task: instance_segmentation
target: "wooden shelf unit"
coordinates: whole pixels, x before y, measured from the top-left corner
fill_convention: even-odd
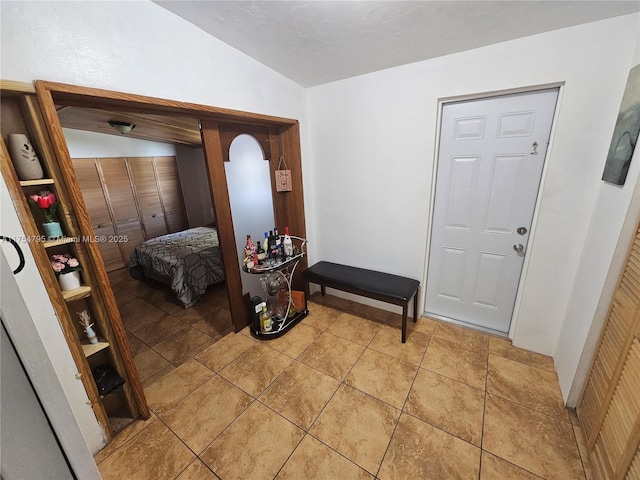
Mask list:
[[[105,349],[110,347],[110,344],[108,342],[100,341],[96,344],[91,344],[88,340],[84,340],[81,342],[82,348],[84,353],[87,358]]]
[[[86,285],[82,285],[74,290],[61,291],[62,295],[64,299],[67,303],[73,302],[81,299],[90,297],[91,293],[91,287]]]
[[[149,412],[140,381],[108,278],[98,250],[94,243],[76,240],[95,237],[92,227],[81,220],[89,217],[81,196],[77,195],[80,190],[65,146],[52,141],[36,91],[30,85],[1,81],[0,86],[0,107],[2,140],[0,144],[2,174],[9,190],[15,208],[27,238],[39,240],[44,238],[44,230],[28,204],[27,198],[39,185],[54,192],[60,204],[57,212],[65,237],[53,240],[28,242],[64,335],[97,419],[104,430],[108,441],[113,435],[108,416],[110,411],[125,408],[132,418],[149,418]],[[21,133],[28,135],[42,165],[46,179],[19,181],[5,143],[8,134]],[[55,253],[70,253],[78,259],[82,268],[83,286],[70,291],[61,291],[51,265],[50,256]],[[108,363],[125,381],[122,391],[109,396],[109,402],[103,401],[94,382],[91,367]],[[79,323],[77,311],[88,309],[95,329],[101,341],[97,344],[90,344]]]
[[[23,187],[34,186],[48,185],[51,185],[55,183],[53,179],[48,178],[44,178],[42,179],[34,180],[30,180],[20,181],[20,185]]]

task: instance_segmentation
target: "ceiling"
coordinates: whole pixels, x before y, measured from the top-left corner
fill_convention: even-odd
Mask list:
[[[153,0],[159,5],[197,26],[206,32],[305,87],[313,86],[379,70],[450,54],[557,29],[640,11],[640,1],[589,1],[585,0],[567,1],[463,1],[459,0],[439,1],[424,0],[418,1],[305,1],[245,1]]]
[[[302,1],[247,1],[157,0],[156,3],[303,86],[308,87],[378,70],[458,52],[516,38],[624,14],[640,11],[640,1],[457,1],[404,1]],[[62,127],[110,134],[122,135],[108,126],[108,120],[118,120],[136,123],[136,128],[126,136],[139,139],[194,146],[201,145],[197,119],[172,116],[133,114],[124,112],[61,106],[58,111]]]

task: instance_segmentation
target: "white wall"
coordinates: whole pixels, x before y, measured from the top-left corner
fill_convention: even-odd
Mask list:
[[[81,2],[17,2],[1,1],[0,6],[1,23],[0,36],[0,71],[3,79],[28,82],[41,79],[255,112],[304,120],[306,116],[306,94],[303,88],[236,50],[206,34],[196,27],[149,1]],[[44,291],[42,282],[34,266],[23,275],[19,285],[30,307],[33,303],[52,312],[44,316],[33,316],[36,322],[46,322],[46,328],[51,330],[51,320],[55,320],[49,303],[41,297],[34,296],[34,289]],[[98,425],[94,418],[84,417],[76,413],[77,421],[92,452],[96,452],[102,444],[95,432]],[[59,367],[59,355],[51,355],[70,403],[82,403],[78,392],[67,386],[71,382],[77,382],[68,366]],[[53,335],[41,341],[46,342],[51,352],[69,352],[62,337]],[[3,232],[5,223],[18,219],[3,197],[1,218]],[[307,129],[301,121],[301,140],[304,159],[307,146]]]
[[[597,186],[596,198],[585,242],[558,343],[554,355],[555,363],[562,390],[569,404],[574,407],[579,400],[608,311],[611,300],[627,255],[630,242],[635,234],[635,229],[640,213],[640,149],[636,147],[625,183],[622,187],[601,181]],[[638,40],[634,58],[629,67],[640,64],[640,40]],[[612,124],[608,132],[611,138],[614,125]],[[622,109],[619,98],[618,109]]]
[[[171,156],[176,154],[176,150],[175,146],[171,144],[142,140],[129,137],[96,133],[72,129],[62,128],[71,158],[92,158],[115,157]]]
[[[264,153],[258,141],[250,135],[240,135],[232,141],[229,153],[230,162],[225,162],[225,167],[233,224],[236,235],[236,247],[240,268],[242,268],[246,236],[250,235],[255,244],[263,241],[265,231],[273,230],[274,226],[273,196],[271,186],[269,162],[264,160]],[[263,296],[259,286],[259,276],[246,273],[241,270],[243,294],[249,293],[251,297],[256,296]]]
[[[529,261],[516,310],[513,338],[515,345],[547,354],[554,354],[566,312],[601,183],[602,171],[639,30],[639,15],[630,15],[542,34],[319,86],[309,89],[309,114],[312,163],[306,173],[305,187],[314,199],[312,211],[307,211],[310,235],[316,245],[312,260],[328,260],[381,270],[420,279],[424,278],[438,107],[439,99],[554,83],[564,83],[557,121],[529,251]],[[607,207],[626,211],[627,198],[618,198]],[[602,232],[612,237],[607,248],[618,238],[616,232]],[[638,180],[630,175],[629,188]],[[583,319],[588,328],[593,318]]]

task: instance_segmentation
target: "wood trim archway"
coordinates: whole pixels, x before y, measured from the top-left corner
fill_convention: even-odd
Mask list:
[[[54,147],[56,157],[62,168],[72,174],[69,180],[70,190],[74,203],[78,206],[77,219],[82,229],[89,232],[93,232],[89,216],[73,168],[56,110],[56,104],[90,108],[102,108],[134,113],[171,114],[199,118],[202,126],[201,134],[215,214],[217,221],[234,331],[239,331],[247,325],[246,307],[242,294],[242,287],[224,165],[224,160],[228,158],[229,146],[236,136],[245,133],[253,135],[261,144],[270,163],[275,224],[280,227],[287,225],[297,236],[306,237],[305,217],[304,213],[299,125],[297,120],[203,105],[39,80],[35,82],[38,97]],[[288,166],[291,171],[294,188],[292,192],[275,192],[275,173],[280,155],[285,157]],[[121,324],[117,306],[110,288],[104,288],[109,294],[105,296],[111,318],[117,318]],[[104,267],[97,275],[100,286],[109,286],[109,281]],[[128,345],[124,329],[116,327],[115,332],[121,344]],[[298,274],[293,282],[295,289],[306,289]],[[91,243],[92,255],[101,258],[96,243]],[[297,272],[307,267],[305,258]]]

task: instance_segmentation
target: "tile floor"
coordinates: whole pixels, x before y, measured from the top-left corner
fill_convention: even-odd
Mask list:
[[[147,399],[153,415],[124,429],[95,459],[104,479],[332,479],[458,479],[511,480],[526,479],[591,480],[589,465],[581,456],[582,434],[574,413],[564,408],[551,358],[512,347],[507,340],[423,318],[410,326],[406,345],[400,344],[400,316],[333,297],[312,297],[309,316],[284,336],[270,341],[256,341],[247,330],[222,336],[205,326],[221,315],[211,299],[196,305],[197,311],[169,311],[148,292],[139,297],[129,282],[115,291],[133,341],[136,361],[144,380]],[[156,305],[152,310],[143,309],[142,299]],[[177,325],[166,316],[179,318],[185,326]],[[185,339],[187,346],[178,347],[178,339]],[[207,343],[198,342],[207,335]]]

